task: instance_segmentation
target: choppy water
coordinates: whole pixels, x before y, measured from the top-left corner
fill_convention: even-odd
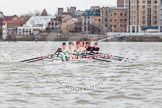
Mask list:
[[[136,59],[133,63],[117,62],[112,62],[108,63],[95,61],[91,60],[86,61],[61,63],[58,62],[44,61],[27,64],[28,63],[21,63],[18,61],[30,58],[48,54],[55,51],[60,44],[59,42],[36,42],[38,43],[30,42],[20,42],[12,43],[4,42],[0,44],[0,108],[68,108],[162,108],[162,43],[100,43],[101,52],[107,53],[111,53],[115,55],[126,56],[126,57]]]

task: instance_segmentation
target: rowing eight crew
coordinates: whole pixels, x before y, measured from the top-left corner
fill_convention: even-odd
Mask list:
[[[100,49],[98,46],[98,43],[96,42],[93,47],[91,47],[90,42],[86,42],[86,43],[79,41],[76,42],[76,47],[73,42],[69,42],[68,44],[68,48],[65,42],[62,43],[62,48],[58,48],[56,52],[53,56],[53,59],[55,54],[55,57],[58,57],[62,59],[62,61],[68,61],[70,59],[79,59],[86,55],[91,55],[98,54],[98,53]]]

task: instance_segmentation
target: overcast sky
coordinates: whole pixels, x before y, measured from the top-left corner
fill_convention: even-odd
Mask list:
[[[77,6],[77,9],[81,10],[85,10],[86,9],[91,7],[89,6],[97,6],[95,5],[104,6],[116,6],[116,0],[0,0],[0,11],[1,11],[6,15],[11,15],[15,14],[19,15],[31,12],[37,10],[42,11],[45,7],[49,14],[53,14],[54,15],[58,7],[64,7],[66,9],[71,6]]]

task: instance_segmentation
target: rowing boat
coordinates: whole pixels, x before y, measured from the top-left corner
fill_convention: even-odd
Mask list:
[[[131,61],[131,59],[119,56],[112,56],[111,54],[106,54],[100,53],[91,55],[85,54],[87,55],[83,54],[78,55],[83,58],[75,59],[70,59],[65,62],[80,62],[85,61],[83,62],[96,61],[105,62],[120,61],[129,62],[130,59]],[[32,63],[33,62],[41,61],[46,62],[44,61],[54,62],[58,62],[56,63],[60,62],[64,62],[63,61],[61,58],[57,57],[53,58],[53,54],[51,55],[36,57],[34,58],[21,61],[20,62]]]

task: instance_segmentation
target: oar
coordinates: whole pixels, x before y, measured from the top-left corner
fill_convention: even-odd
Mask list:
[[[109,62],[111,62],[111,60],[102,59],[96,58],[92,58],[92,59],[100,61]]]
[[[37,59],[32,61],[29,61],[26,63],[30,63],[38,61],[45,59],[46,58],[39,58],[41,59]]]
[[[46,55],[48,56],[44,56],[38,59],[32,60],[33,61],[29,61],[26,63],[30,63],[38,61],[49,58],[49,56],[52,56],[50,55]]]
[[[29,59],[28,59],[20,61],[20,62],[24,62],[37,59],[41,58],[42,57],[37,57]]]
[[[111,60],[103,59],[102,60],[99,56],[99,58],[94,56],[96,55],[95,54],[93,55],[89,54],[91,55],[86,55],[82,57],[85,58],[90,59],[88,58],[95,60],[107,62],[111,62]],[[88,56],[88,57],[87,58],[87,56]]]
[[[123,59],[130,60],[134,60],[136,59],[132,59],[120,56],[112,55],[110,55],[116,59],[117,57],[118,61],[122,61]],[[99,54],[108,55],[108,54],[99,53]]]
[[[34,58],[21,61],[19,62],[27,62],[28,63],[36,61],[42,60],[46,58],[47,58],[52,55],[53,54],[49,55],[37,57]]]

